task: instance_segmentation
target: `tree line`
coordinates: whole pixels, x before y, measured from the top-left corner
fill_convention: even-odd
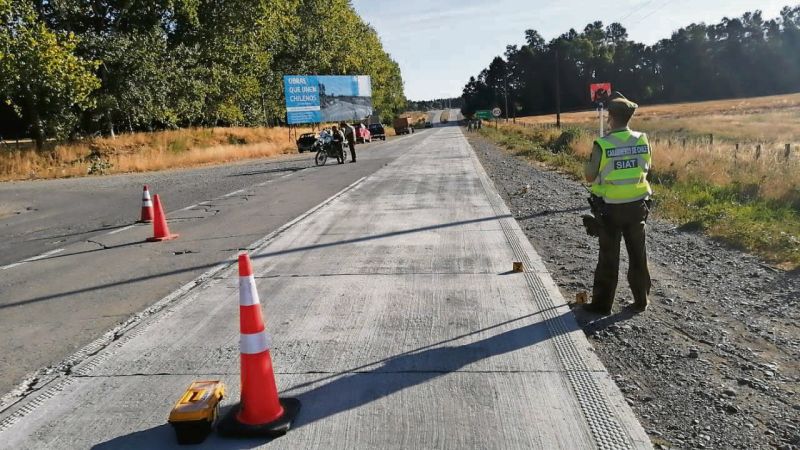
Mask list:
[[[800,6],[785,7],[777,18],[765,20],[760,11],[748,13],[739,18],[726,18],[716,24],[693,24],[675,31],[670,37],[650,46],[630,40],[626,29],[619,22],[606,26],[598,21],[587,25],[581,33],[573,29],[548,42],[535,30],[525,31],[526,45],[508,45],[503,57],[498,56],[476,77],[472,77],[463,89],[464,111],[468,115],[479,109],[489,109],[496,106],[504,107],[507,94],[510,116],[552,113],[557,107],[556,91],[561,91],[561,107],[566,111],[590,107],[589,83],[611,82],[614,88],[637,102],[654,103],[708,100],[777,94],[800,91]]]
[[[407,100],[407,110],[412,111],[419,111],[438,110],[450,108],[459,109],[464,106],[463,99],[461,96],[456,98],[444,98],[438,99],[417,101],[411,100]]]
[[[375,30],[360,18],[348,0],[0,0],[0,96],[5,103],[0,108],[0,135],[18,134],[20,126],[41,147],[46,138],[72,138],[97,132],[110,135],[122,131],[142,131],[191,126],[282,124],[285,117],[282,77],[287,74],[369,75],[372,79],[373,105],[387,121],[406,106],[399,66],[384,49]]]

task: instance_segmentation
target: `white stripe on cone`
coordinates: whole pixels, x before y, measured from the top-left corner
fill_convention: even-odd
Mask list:
[[[258,354],[266,351],[271,348],[272,341],[271,336],[264,331],[252,334],[240,334],[240,350],[241,354]]]
[[[143,207],[149,208],[154,206],[151,200],[149,199],[144,199],[143,202]]]
[[[260,301],[254,278],[251,274],[250,276],[243,276],[239,278],[240,306],[251,306],[260,304]]]

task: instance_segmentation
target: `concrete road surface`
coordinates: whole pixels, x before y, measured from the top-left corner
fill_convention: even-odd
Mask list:
[[[303,401],[303,407],[290,434],[270,442],[259,440],[223,440],[214,434],[200,448],[514,448],[525,449],[650,448],[650,442],[617,388],[592,351],[547,271],[495,190],[458,127],[440,127],[407,140],[408,151],[254,247],[254,268],[268,329],[273,336],[272,354],[280,391]],[[74,448],[177,448],[173,432],[165,420],[172,406],[193,379],[222,379],[229,387],[223,413],[239,398],[238,276],[233,265],[165,302],[162,311],[146,317],[44,388],[0,415],[0,447],[19,449]],[[524,262],[525,273],[510,273],[513,260]],[[262,195],[248,201],[261,206],[268,204]],[[225,224],[254,218],[236,217]]]
[[[141,310],[213,267],[237,249],[246,247],[358,179],[372,173],[402,155],[407,143],[422,139],[421,135],[359,146],[358,164],[314,166],[312,154],[191,170],[91,178],[0,184],[0,200],[12,212],[0,219],[0,331],[0,398],[12,389],[26,391],[47,379],[46,373],[31,373],[50,365],[44,372],[66,371],[73,362],[63,360]],[[178,240],[157,244],[143,242],[152,232],[151,225],[133,225],[140,215],[142,185],[147,183],[162,199],[169,213],[170,231],[181,234]]]

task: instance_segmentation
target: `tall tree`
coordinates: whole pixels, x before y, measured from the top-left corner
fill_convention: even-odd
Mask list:
[[[39,17],[31,4],[23,1],[0,0],[0,89],[0,93],[7,104],[12,106],[29,123],[29,129],[38,149],[42,148],[47,136],[66,137],[77,120],[77,109],[92,107],[91,93],[99,86],[99,81],[92,73],[96,63],[75,56],[74,51],[78,43],[73,33],[54,33]]]

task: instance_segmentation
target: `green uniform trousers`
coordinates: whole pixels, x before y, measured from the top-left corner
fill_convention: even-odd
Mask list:
[[[618,204],[606,204],[599,233],[599,258],[595,273],[592,302],[601,307],[606,307],[610,310],[613,304],[618,280],[620,257],[620,241],[623,236],[629,258],[628,280],[636,305],[647,306],[647,299],[651,286],[651,280],[648,267],[645,238],[645,226],[649,211],[647,204],[643,200],[630,203]]]

